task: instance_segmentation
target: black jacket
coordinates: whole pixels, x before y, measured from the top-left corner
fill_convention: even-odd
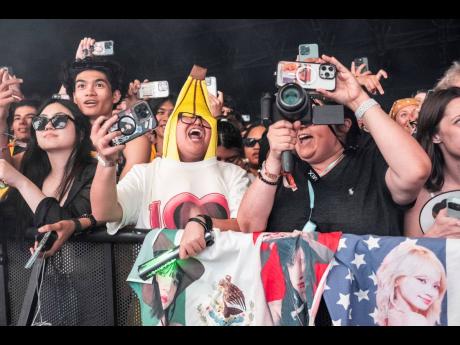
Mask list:
[[[27,230],[25,229],[33,227],[37,228],[47,224],[51,224],[66,219],[77,218],[84,214],[91,214],[90,195],[90,190],[97,164],[96,160],[85,167],[81,174],[78,175],[73,182],[66,200],[63,206],[60,206],[58,201],[54,198],[50,197],[44,198],[37,207],[35,214],[27,207],[24,215],[17,207],[18,203],[18,198],[22,198],[17,190],[11,191],[9,196],[6,201],[0,204],[0,221],[2,233],[8,232],[9,234],[15,233],[21,237],[20,233],[24,234]]]
[[[54,223],[64,219],[77,218],[84,214],[91,214],[90,194],[90,190],[96,167],[96,162],[93,163],[85,167],[85,168],[80,175],[76,177],[71,187],[67,198],[63,206],[60,206],[58,201],[54,198],[48,197],[42,200],[37,207],[33,220],[33,226],[38,228],[43,225]]]

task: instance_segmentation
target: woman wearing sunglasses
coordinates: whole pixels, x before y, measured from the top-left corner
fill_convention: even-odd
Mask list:
[[[244,154],[249,164],[249,168],[248,172],[252,174],[255,177],[257,177],[259,166],[259,154],[261,149],[260,144],[261,139],[266,130],[266,128],[262,125],[253,125],[247,129],[243,137]]]
[[[27,228],[33,226],[39,228],[39,232],[56,231],[58,238],[51,249],[47,252],[46,257],[54,254],[71,235],[96,224],[91,212],[89,193],[96,166],[95,161],[90,154],[92,147],[90,136],[90,124],[88,118],[84,116],[72,101],[51,99],[45,102],[38,111],[39,116],[33,117],[30,144],[24,155],[19,171],[4,160],[0,160],[0,180],[14,188],[8,202],[15,210],[17,219],[16,226],[19,234],[24,234]]]

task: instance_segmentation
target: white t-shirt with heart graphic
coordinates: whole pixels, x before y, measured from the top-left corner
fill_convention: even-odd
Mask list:
[[[198,207],[201,213],[205,213],[214,218],[236,218],[238,209],[243,196],[250,183],[246,171],[234,164],[218,161],[215,157],[203,161],[187,163],[165,158],[157,158],[150,163],[135,165],[123,179],[117,184],[117,197],[123,211],[123,216],[121,222],[107,223],[107,230],[109,234],[114,234],[121,228],[128,225],[133,225],[137,228],[144,229],[160,228],[179,229],[184,228],[187,221],[190,217],[189,211]]]

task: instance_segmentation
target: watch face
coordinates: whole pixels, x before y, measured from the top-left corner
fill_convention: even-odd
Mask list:
[[[422,208],[419,217],[420,226],[423,233],[426,233],[434,223],[437,215],[440,210],[447,207],[447,198],[460,197],[460,190],[455,190],[453,191],[445,192],[435,196],[428,200]]]

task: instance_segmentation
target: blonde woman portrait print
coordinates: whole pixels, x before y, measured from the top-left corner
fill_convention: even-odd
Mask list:
[[[377,291],[376,296],[377,310],[377,323],[382,326],[434,326],[440,324],[442,304],[446,292],[447,280],[444,266],[434,253],[430,249],[416,244],[409,240],[399,244],[388,253],[377,271]]]

